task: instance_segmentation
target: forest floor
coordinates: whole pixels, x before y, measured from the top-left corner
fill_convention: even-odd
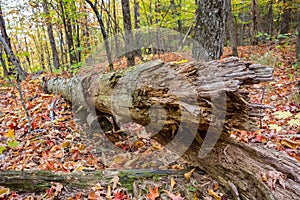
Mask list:
[[[107,139],[103,134],[95,132],[91,133],[85,124],[79,123],[72,110],[72,106],[58,95],[47,94],[43,92],[42,84],[42,77],[47,75],[43,74],[39,76],[33,74],[21,84],[26,107],[30,113],[32,130],[28,132],[28,123],[26,115],[22,106],[18,89],[6,80],[0,80],[0,170],[49,170],[55,172],[85,172],[85,170],[120,169],[192,169],[189,164],[164,148],[153,140],[149,139],[143,127],[136,124],[125,124],[121,127],[124,131],[119,142],[115,143],[113,148],[107,143]],[[258,143],[272,149],[282,151],[300,161],[300,66],[295,65],[295,45],[282,45],[268,44],[270,45],[248,46],[239,47],[239,57],[242,59],[274,67],[274,81],[262,83],[249,87],[251,102],[272,105],[274,108],[261,111],[264,116],[257,119],[259,130],[253,131],[232,130],[231,136],[242,142]],[[222,187],[208,176],[196,169],[193,173],[192,177],[178,176],[163,177],[158,179],[150,178],[137,181],[134,187],[138,187],[136,194],[131,190],[118,184],[116,178],[109,183],[100,182],[93,187],[82,190],[70,190],[61,185],[55,183],[45,191],[36,193],[17,193],[18,188],[10,188],[0,187],[0,199],[130,199],[134,196],[139,196],[139,199],[154,199],[158,196],[162,199],[227,199]],[[188,59],[189,55],[172,53],[165,53],[159,56],[157,55],[150,59],[160,58],[167,62]],[[117,68],[124,68],[126,62],[122,59],[117,62]],[[114,148],[122,149],[123,153],[115,153]],[[223,57],[230,54],[230,50],[226,48]],[[69,76],[65,73],[58,76]]]

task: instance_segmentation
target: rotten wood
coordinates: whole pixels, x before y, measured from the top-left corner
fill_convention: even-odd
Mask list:
[[[0,171],[0,185],[10,188],[16,191],[25,192],[36,192],[43,191],[51,187],[52,183],[60,183],[66,188],[71,189],[92,187],[96,185],[99,181],[103,181],[109,183],[114,176],[118,176],[122,185],[127,185],[132,184],[135,180],[139,180],[143,178],[147,178],[169,176],[183,176],[188,170],[144,170],[140,169],[128,170],[111,170],[107,169],[105,170],[100,170],[84,172],[75,172],[69,173],[45,171]],[[201,174],[201,171],[197,172]]]
[[[233,57],[222,61],[178,63],[164,63],[159,60],[146,63],[120,71],[106,74],[96,73],[69,79],[55,78],[45,83],[49,92],[61,94],[65,98],[72,102],[74,106],[82,106],[97,116],[101,116],[105,123],[100,125],[110,124],[110,129],[116,129],[115,125],[133,121],[145,126],[151,137],[188,160],[194,165],[202,169],[220,182],[235,199],[297,199],[300,195],[300,166],[298,161],[279,152],[259,146],[240,143],[229,137],[229,130],[236,129],[250,130],[258,128],[255,120],[251,117],[260,114],[259,110],[268,106],[249,103],[245,88],[251,84],[272,80],[273,69],[262,65],[243,62]],[[275,178],[276,188],[270,188],[262,176],[275,172],[286,182],[281,186]]]

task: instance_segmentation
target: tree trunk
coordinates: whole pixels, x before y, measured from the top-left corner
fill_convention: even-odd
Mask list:
[[[47,0],[43,0],[43,9],[46,16],[46,18],[47,30],[49,39],[52,52],[53,67],[54,66],[57,70],[60,66],[60,63],[57,50],[56,47],[53,31],[53,28],[50,19],[50,14],[48,8],[48,4]]]
[[[279,152],[259,146],[241,143],[228,137],[228,131],[234,128],[249,130],[257,127],[251,116],[257,116],[256,110],[267,106],[249,103],[244,88],[249,84],[271,80],[273,69],[260,65],[240,62],[235,58],[228,58],[223,61],[213,61],[206,63],[191,62],[182,64],[164,63],[158,60],[146,63],[118,72],[106,74],[94,74],[83,77],[75,77],[67,80],[59,78],[52,79],[45,83],[45,87],[49,92],[60,94],[75,105],[87,108],[91,111],[97,110],[104,115],[112,115],[118,123],[123,123],[133,121],[145,126],[151,137],[188,160],[194,165],[206,171],[228,189],[233,199],[297,199],[300,194],[300,165],[298,161]]]
[[[284,4],[283,11],[283,12],[281,16],[280,27],[280,34],[284,34],[288,33],[289,29],[289,24],[291,20],[291,9],[286,1],[287,0],[283,0],[283,6]]]
[[[67,16],[68,14],[65,8],[65,4],[67,4],[63,2],[65,1],[60,1],[60,6],[62,18],[63,23],[64,27],[64,29],[66,37],[66,42],[68,47],[70,62],[71,65],[77,63],[77,61],[74,47],[73,34],[72,26],[70,18],[69,17],[71,16]]]
[[[92,187],[96,185],[100,180],[108,183],[117,175],[120,179],[120,183],[123,185],[132,185],[134,181],[139,179],[146,178],[154,177],[175,176],[184,176],[182,175],[188,171],[186,170],[139,170],[136,169],[132,170],[121,170],[117,171],[115,170],[95,171],[64,173],[55,173],[48,171],[0,171],[0,185],[10,188],[20,192],[35,192],[44,191],[50,188],[53,182],[63,184],[64,188],[73,189]]]
[[[25,80],[26,76],[25,72],[23,70],[19,61],[12,51],[9,46],[6,42],[4,38],[1,35],[0,37],[0,41],[2,44],[7,54],[7,56],[9,56],[11,60],[11,61],[14,66],[16,70],[18,75],[17,79],[21,80]]]
[[[138,47],[142,46],[140,44],[140,37],[141,37],[139,32],[140,26],[140,13],[139,8],[140,10],[139,1],[140,0],[134,0],[134,29],[136,30],[135,33],[135,46],[137,49],[136,48],[137,54],[142,55],[141,49]]]
[[[236,31],[233,23],[235,22],[233,22],[232,11],[231,0],[226,0],[227,6],[227,17],[228,21],[227,25],[229,29],[230,43],[231,43],[232,55],[237,57],[238,56],[237,43]]]
[[[1,4],[0,7],[0,28],[2,35],[2,36],[8,45],[11,50],[12,48],[9,36],[8,35],[6,29],[5,21],[3,16],[4,16],[3,14]],[[9,61],[10,63],[10,60]]]
[[[22,68],[18,59],[14,54],[12,50],[11,42],[6,30],[5,21],[4,19],[1,4],[0,6],[0,27],[1,33],[2,33],[0,37],[1,39],[1,43],[3,44],[5,52],[8,58],[8,61],[13,63],[12,64],[15,66],[15,69],[17,72],[20,80],[24,80],[26,75],[25,74],[24,70]]]
[[[113,10],[114,26],[114,39],[115,53],[116,57],[118,55],[120,55],[119,48],[119,39],[118,35],[119,31],[118,23],[117,14],[116,4],[116,0],[113,0]]]
[[[267,22],[267,33],[271,36],[273,36],[273,16],[274,18],[273,13],[273,2],[272,0],[268,2],[268,7]]]
[[[104,23],[102,19],[102,17],[97,8],[95,4],[94,4],[89,0],[85,0],[90,6],[94,12],[96,16],[98,22],[100,26],[101,32],[103,37],[106,53],[107,58],[108,60],[109,66],[111,73],[113,70],[113,64],[111,52],[108,39],[108,36],[105,30]]]
[[[196,41],[193,48],[193,58],[199,60],[203,60],[207,61],[212,60],[219,59],[222,54],[223,50],[223,46],[225,34],[225,22],[226,18],[225,7],[225,1],[221,0],[212,1],[198,0],[198,7],[196,13],[196,21],[194,37]]]
[[[6,64],[3,58],[2,51],[3,53],[1,46],[0,49],[0,61],[3,69],[4,77],[8,77],[8,72]]]
[[[299,12],[297,18],[298,16],[298,18],[297,33],[298,31],[296,46],[296,58],[299,63],[300,61],[300,15]]]
[[[258,40],[257,42],[258,26],[258,0],[252,0],[252,45],[257,45]]]
[[[122,0],[122,6],[123,20],[125,35],[125,47],[126,51],[125,53],[127,61],[127,66],[132,66],[135,64],[135,60],[133,50],[136,50],[134,49],[133,48],[133,38],[132,27],[130,9],[130,5],[129,0]]]
[[[24,40],[26,52],[27,52],[25,56],[26,58],[27,63],[29,67],[31,66],[31,62],[30,57],[31,53],[29,49],[30,44],[29,46],[26,36],[24,39]]]

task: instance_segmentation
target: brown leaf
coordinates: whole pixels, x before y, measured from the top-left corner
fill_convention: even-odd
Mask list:
[[[171,199],[172,200],[184,200],[183,196],[182,198],[181,195],[180,193],[176,194],[176,195],[168,191],[164,190],[163,190]]]

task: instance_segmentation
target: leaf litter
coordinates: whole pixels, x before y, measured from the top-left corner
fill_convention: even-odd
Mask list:
[[[128,168],[188,169],[190,165],[167,151],[159,144],[149,138],[143,127],[136,124],[124,124],[122,128],[126,133],[126,140],[121,140],[114,145],[123,150],[123,154],[114,155],[105,145],[106,138],[100,133],[88,133],[86,125],[78,124],[74,119],[74,114],[71,110],[71,105],[58,95],[44,94],[40,78],[33,79],[29,78],[21,84],[26,106],[30,113],[32,131],[28,133],[28,123],[16,88],[12,87],[8,81],[0,79],[0,105],[2,109],[0,113],[0,170],[48,170],[56,172],[82,172],[86,169],[99,170],[109,168],[121,169],[124,165]],[[248,88],[252,102],[273,105],[275,108],[262,111],[265,116],[257,122],[262,127],[257,131],[247,131],[235,130],[230,133],[239,141],[260,143],[270,148],[285,152],[289,155],[299,160],[300,133],[299,116],[300,107],[299,98],[299,73],[291,65],[294,52],[264,45],[253,47],[239,47],[240,57],[249,60],[252,54],[262,55],[272,48],[282,65],[274,65],[274,81],[255,85]],[[200,171],[194,169],[190,174],[188,179],[184,177],[163,177],[156,180],[146,179],[135,181],[136,199],[143,199],[147,197],[151,199],[226,199],[221,186],[216,187],[216,183]],[[109,184],[100,181],[93,187],[82,190],[70,190],[59,183],[52,183],[52,186],[43,193],[31,194],[19,194],[11,188],[0,187],[0,199],[51,199],[55,198],[62,199],[133,199],[134,193],[120,184],[118,177],[114,177]],[[284,175],[273,172],[261,173],[262,180],[270,187],[274,189],[276,183],[284,187]],[[182,55],[178,56],[171,53],[166,53],[161,56],[163,60],[180,62],[185,59]],[[124,62],[120,62],[119,68],[125,68]],[[158,162],[165,159],[169,165],[163,166],[164,162]],[[231,51],[225,48],[225,54]],[[162,159],[161,155],[167,157]]]

